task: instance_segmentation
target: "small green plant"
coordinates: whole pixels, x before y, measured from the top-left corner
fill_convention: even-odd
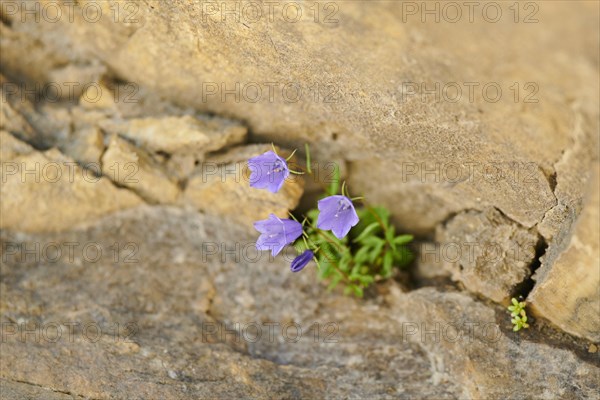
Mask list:
[[[316,207],[310,210],[305,214],[304,233],[302,240],[296,241],[295,246],[299,253],[309,249],[319,249],[314,252],[319,272],[320,279],[329,281],[328,290],[331,290],[341,283],[345,286],[344,293],[362,297],[365,289],[375,281],[387,279],[393,275],[394,269],[404,267],[412,261],[413,255],[407,246],[413,239],[412,235],[403,234],[397,235],[394,227],[390,222],[390,213],[385,207],[373,207],[368,205],[360,198],[353,198],[362,204],[355,209],[359,219],[359,223],[351,229],[348,235],[340,239],[329,232],[317,228],[317,223],[319,211]],[[335,167],[334,175],[323,197],[335,195],[340,189],[339,169]],[[346,185],[342,184],[341,193],[349,198]]]
[[[511,318],[512,316],[511,322],[514,326],[513,327],[513,331],[518,331],[523,328],[529,328],[529,324],[527,322],[528,319],[525,311],[526,303],[527,302],[519,301],[515,298],[511,298],[512,305],[507,308],[510,312]]]
[[[345,182],[340,185],[340,169],[336,166],[330,184],[323,188],[325,193],[314,208],[308,211],[301,222],[294,215],[290,214],[291,219],[281,218],[271,213],[268,218],[254,223],[254,227],[260,234],[255,246],[259,250],[270,250],[273,256],[279,254],[286,245],[293,244],[299,255],[290,264],[290,272],[297,273],[304,269],[313,259],[317,263],[319,278],[329,280],[329,291],[342,282],[345,286],[345,293],[363,297],[364,289],[377,280],[387,279],[393,275],[393,267],[402,267],[411,262],[413,256],[407,245],[414,238],[410,235],[397,235],[390,221],[390,212],[382,207],[368,206],[362,197],[351,197]],[[278,155],[274,145],[273,150],[247,160],[250,173],[250,186],[276,193],[281,189],[290,174],[312,174],[309,148],[306,144],[306,170],[295,171],[289,168],[288,163],[295,151],[285,159]],[[354,202],[360,202],[359,206],[355,206]]]

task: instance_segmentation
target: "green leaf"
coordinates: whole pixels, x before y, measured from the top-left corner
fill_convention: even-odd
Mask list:
[[[338,263],[338,265],[339,269],[345,272],[349,270],[352,259],[350,254],[351,253],[347,252],[343,254]]]
[[[414,259],[414,255],[413,254],[408,248],[404,247],[399,247],[394,253],[394,260],[395,264],[399,267],[402,267],[408,265]]]
[[[294,243],[294,247],[298,253],[302,253],[303,252],[307,249],[306,245],[303,240],[298,240]]]
[[[366,238],[361,241],[361,244],[372,247],[376,245],[381,244],[383,245],[385,242],[385,240],[379,237],[375,236],[371,236]]]
[[[328,291],[330,291],[334,289],[342,279],[342,275],[338,273],[332,278],[332,279],[327,288]]]
[[[380,242],[373,247],[370,253],[369,262],[371,263],[375,262],[376,259],[380,254],[384,244],[384,242]]]
[[[374,277],[369,275],[360,275],[358,278],[358,279],[362,285],[367,286],[370,284],[374,281]]]
[[[337,272],[333,267],[333,265],[326,259],[319,259],[319,262],[321,265],[320,275],[321,279],[326,279],[332,275],[333,273]]]
[[[318,209],[310,209],[306,214],[306,215],[310,220],[315,221],[316,221],[318,217],[319,211]]]
[[[392,227],[388,228],[385,233],[386,240],[392,244],[395,236],[395,229],[392,225]]]
[[[353,241],[353,242],[357,242],[363,240],[376,231],[376,229],[380,227],[379,223],[377,222],[373,222],[364,229]]]
[[[396,245],[404,245],[409,243],[414,239],[413,235],[403,234],[405,235],[401,235],[397,236],[393,239],[393,243]]]
[[[352,285],[354,286],[351,286],[353,291],[356,296],[362,298],[363,296],[363,289],[360,287],[356,285]]]
[[[354,259],[355,263],[359,265],[363,264],[367,261],[370,248],[369,246],[362,246],[356,253],[354,257]]]
[[[384,256],[383,263],[382,275],[387,278],[391,275],[393,263],[393,254],[391,251],[387,251]]]
[[[380,207],[371,207],[370,210],[376,214],[384,223],[387,223],[389,219],[390,215],[390,213],[386,208],[382,207],[378,206]]]

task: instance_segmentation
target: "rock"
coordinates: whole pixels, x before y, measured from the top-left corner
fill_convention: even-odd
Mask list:
[[[503,322],[499,324],[494,311],[462,293],[439,292],[431,287],[405,294],[393,289],[387,298],[396,312],[393,317],[403,325],[402,342],[406,341],[419,343],[433,358],[434,375],[432,380],[434,384],[449,381],[458,383],[462,391],[458,397],[473,399],[526,398],[534,397],[575,399],[580,398],[593,398],[599,387],[600,369],[595,358],[589,356],[586,363],[572,352],[534,341],[527,337],[509,331],[506,326],[510,324],[508,314],[501,312]],[[570,379],[581,382],[582,386],[576,387]],[[515,388],[515,379],[520,383]]]
[[[0,379],[0,386],[4,400],[19,400],[24,398],[33,399],[64,400],[71,400],[73,396],[63,393],[58,393],[49,388],[45,388],[29,384],[28,382],[18,382]]]
[[[563,243],[553,243],[543,259],[542,264],[533,277],[536,283],[528,298],[531,309],[536,315],[546,318],[565,331],[596,343],[600,342],[600,295],[598,291],[600,286],[600,269],[598,264],[600,259],[600,223],[599,168],[597,163],[595,172],[590,178],[587,200],[572,231]]]
[[[520,8],[501,1],[502,19],[492,23],[477,4],[473,22],[466,7],[457,23],[422,14],[424,2],[363,2],[275,5],[275,15],[264,8],[258,20],[232,15],[226,3],[182,0],[175,2],[26,2],[3,2],[0,29],[2,101],[0,125],[2,175],[0,293],[2,331],[0,372],[3,398],[183,398],[594,398],[599,390],[598,357],[589,341],[598,337],[597,250],[589,218],[597,218],[598,201],[583,200],[592,164],[598,160],[598,3],[538,2]],[[434,243],[441,260],[416,263],[412,291],[404,292],[405,282],[378,283],[363,300],[342,297],[338,291],[326,293],[311,265],[298,274],[288,272],[293,252],[285,252],[275,260],[255,249],[252,222],[273,212],[283,216],[303,195],[303,180],[288,183],[277,196],[247,187],[244,161],[267,148],[246,143],[271,143],[291,149],[310,143],[314,162],[339,162],[353,195],[364,195],[369,203],[390,207],[397,228]],[[506,309],[498,304],[517,292],[526,293],[537,258],[546,248],[529,297],[532,327],[513,334]],[[144,173],[145,183],[138,188],[124,186],[123,177],[96,176],[90,166],[101,158],[135,162]],[[299,324],[305,334],[295,343],[280,331],[249,341],[248,326]],[[47,89],[72,81],[91,84],[74,103],[63,90],[59,102],[48,97]],[[24,7],[61,7],[63,18],[51,23],[41,13],[24,15]],[[48,330],[66,322],[78,323],[72,336],[62,324],[63,338],[48,342]],[[308,181],[302,209],[312,206],[319,186]],[[233,11],[260,8],[266,4],[242,0]],[[89,10],[98,6],[103,16],[90,23]],[[290,22],[290,9],[301,10],[302,21]],[[86,323],[102,330],[92,341]],[[487,328],[468,335],[472,324]],[[460,285],[448,285],[448,272]],[[33,164],[40,171],[22,175]],[[52,183],[54,170],[62,177]]]
[[[351,163],[355,172],[367,165],[371,172],[350,174],[351,186],[392,209],[396,222],[429,235],[452,214],[471,209],[495,208],[528,229],[539,225],[550,210],[569,198],[582,199],[584,186],[574,180],[572,193],[553,192],[554,174],[580,176],[588,171],[595,149],[598,115],[597,74],[598,35],[580,35],[588,28],[596,32],[598,5],[579,1],[575,6],[546,2],[534,16],[542,23],[514,23],[514,11],[501,4],[502,20],[493,24],[478,11],[471,22],[464,7],[456,23],[425,18],[393,3],[345,3],[334,10],[320,9],[317,19],[310,4],[299,4],[303,23],[290,23],[279,6],[274,19],[265,7],[257,21],[239,23],[245,16],[224,14],[225,3],[210,11],[189,0],[173,6],[165,4],[139,5],[134,22],[115,21],[107,18],[91,25],[82,18],[50,24],[21,23],[17,15],[8,16],[10,35],[21,35],[41,41],[56,52],[54,56],[75,60],[82,55],[106,65],[122,80],[131,81],[181,105],[246,121],[255,142],[275,142],[289,148],[302,147],[305,141],[311,142],[316,160],[343,158]],[[547,239],[569,228],[573,217],[559,213],[556,219],[546,221]],[[578,161],[554,170],[558,160],[576,146],[585,149]],[[411,182],[388,178],[405,174],[416,165],[418,178],[410,177]],[[551,28],[570,18],[581,22],[565,31]],[[439,170],[437,180],[421,179],[421,171],[432,168]],[[457,167],[462,171],[458,179],[443,173]],[[16,43],[6,40],[5,48],[16,53]],[[568,70],[570,80],[561,79]],[[453,96],[457,86],[461,96]],[[246,1],[240,8],[254,4]],[[532,38],[523,44],[522,37]]]
[[[0,129],[7,131],[25,140],[32,142],[40,142],[40,139],[31,125],[28,120],[24,117],[20,111],[24,109],[32,109],[33,107],[30,102],[24,99],[21,91],[17,84],[9,81],[0,73],[0,83],[2,86],[0,90]]]
[[[62,104],[48,102],[34,103],[35,99],[40,100],[33,90],[24,85],[7,80],[0,76],[2,83],[2,104],[0,128],[8,131],[25,141],[36,146],[36,148],[47,149],[68,140],[72,121],[69,109]]]
[[[25,155],[36,151],[30,146],[26,143],[16,138],[12,135],[4,130],[0,130],[0,142],[3,144],[0,148],[0,162],[8,162],[21,155]],[[3,165],[3,170],[9,168],[7,163],[6,165]]]
[[[84,92],[81,95],[79,99],[79,104],[82,108],[92,110],[110,110],[114,108],[119,100],[115,93],[102,83],[94,82],[94,85],[88,85]]]
[[[117,132],[128,138],[152,152],[162,152],[170,154],[177,153],[185,153],[199,155],[201,159],[203,154],[218,150],[222,148],[241,143],[245,139],[246,128],[236,123],[220,118],[195,117],[188,115],[182,116],[173,116],[158,118],[148,117],[128,120]]]
[[[412,248],[416,249],[417,258],[415,263],[413,272],[414,278],[421,282],[426,282],[430,280],[438,279],[442,280],[451,277],[451,270],[446,269],[445,267],[449,253],[448,244],[442,244],[434,242],[426,241],[424,242],[420,242],[412,243],[411,249]]]
[[[8,16],[3,6],[3,18],[12,22],[0,24],[0,51],[3,56],[3,73],[16,77],[20,81],[29,81],[28,89],[41,89],[50,81],[49,72],[67,63],[72,53],[68,55],[64,54],[65,48],[59,45],[64,44],[64,40],[56,40],[57,36],[53,34],[54,44],[48,45],[38,37],[24,24],[18,23],[21,19],[18,11],[13,25],[12,20],[16,15]],[[26,5],[15,3],[9,6],[7,2],[7,7],[17,6]],[[35,25],[37,21],[33,18],[29,21]],[[46,37],[52,34],[46,31]]]
[[[499,399],[514,398],[516,381],[520,398],[593,398],[599,387],[597,357],[570,345],[560,347],[546,344],[547,334],[533,326],[526,332],[512,333],[507,311],[476,300],[465,293],[425,288],[404,293],[394,281],[376,287],[379,296],[363,299],[344,297],[338,290],[328,294],[324,285],[316,284],[316,269],[313,264],[298,274],[291,274],[285,254],[272,261],[267,254],[249,250],[255,236],[226,218],[173,207],[143,206],[110,215],[91,227],[58,234],[25,235],[2,230],[3,259],[0,299],[4,337],[0,344],[3,360],[0,373],[16,399],[25,396],[32,387],[94,398],[232,398],[236,397],[303,398],[468,398]],[[64,247],[74,242],[73,252],[24,254],[35,243]],[[83,251],[85,247],[101,249],[103,253]]]
[[[45,95],[50,102],[64,101],[76,103],[82,93],[86,99],[96,99],[107,98],[106,94],[98,90],[99,86],[97,83],[100,79],[107,71],[107,67],[97,62],[90,64],[69,64],[63,67],[51,70],[48,74],[48,78],[51,83],[44,90]]]
[[[36,81],[49,81],[51,74],[70,62],[81,68],[104,66],[117,78],[188,109],[184,115],[161,112],[140,114],[132,121],[109,121],[107,132],[126,136],[148,150],[178,154],[164,162],[171,175],[185,181],[195,162],[213,149],[200,143],[216,143],[228,135],[187,135],[200,130],[191,114],[203,111],[244,121],[254,142],[275,142],[290,149],[310,142],[315,160],[343,159],[352,189],[367,196],[368,201],[389,207],[399,228],[427,237],[455,215],[496,209],[517,225],[538,235],[547,243],[564,240],[580,210],[585,188],[584,179],[597,156],[598,96],[597,56],[598,35],[581,35],[582,30],[597,32],[598,5],[579,1],[574,7],[558,3],[536,5],[535,19],[544,23],[514,23],[515,11],[501,4],[502,20],[493,23],[481,13],[471,19],[469,10],[463,9],[458,22],[434,21],[392,3],[365,4],[357,1],[335,9],[328,19],[307,4],[299,5],[303,18],[314,16],[294,25],[280,9],[274,19],[264,8],[261,19],[243,24],[236,15],[223,14],[224,2],[215,9],[186,1],[175,6],[140,4],[135,18],[127,21],[104,18],[92,25],[81,16],[82,6],[76,5],[76,19],[49,24],[20,19],[18,11],[5,17],[2,53],[11,55],[6,71]],[[565,31],[551,28],[570,18],[581,22]],[[529,239],[517,252],[529,253]],[[20,73],[16,60],[25,60],[26,66]],[[146,106],[135,103],[130,109],[141,110]],[[178,152],[194,148],[198,155]],[[571,79],[563,80],[566,70]]]
[[[553,167],[554,171],[554,193],[557,200],[555,205],[547,212],[537,228],[540,233],[548,243],[553,242],[559,243],[567,240],[573,225],[577,219],[583,205],[585,193],[589,182],[594,172],[594,164],[590,165],[589,160],[597,159],[598,155],[597,151],[598,145],[594,140],[598,138],[586,139],[589,131],[595,129],[590,126],[591,122],[586,119],[585,114],[580,111],[583,106],[576,103],[573,107],[575,112],[572,131],[573,139],[573,145],[564,151]]]
[[[531,275],[530,265],[536,258],[537,235],[529,230],[511,221],[495,209],[490,209],[485,212],[469,211],[458,214],[437,230],[435,239],[441,245],[432,251],[439,251],[435,256],[437,262],[441,259],[446,269],[452,272],[452,278],[463,283],[470,290],[483,295],[497,302],[505,301],[514,294],[515,288]],[[428,256],[424,252],[423,257]]]
[[[14,156],[20,150],[13,148],[10,161],[2,160],[2,186],[0,190],[2,198],[0,209],[1,215],[0,228],[28,232],[45,232],[66,230],[78,225],[91,224],[99,218],[116,211],[137,206],[142,203],[136,195],[126,190],[117,188],[108,179],[96,176],[101,171],[83,169],[72,159],[65,156],[55,149],[44,152],[33,151],[26,154]]]
[[[184,202],[193,206],[197,209],[223,216],[227,216],[237,223],[253,230],[253,222],[266,218],[272,213],[280,217],[288,217],[288,211],[293,210],[298,204],[303,193],[304,179],[296,175],[291,175],[279,192],[275,193],[250,187],[249,182],[250,173],[247,167],[247,159],[259,155],[271,149],[269,145],[250,145],[252,146],[236,147],[224,154],[209,158],[199,166],[199,171],[189,179],[183,197]],[[287,152],[281,152],[285,157]]]
[[[176,182],[172,181],[158,163],[144,150],[137,147],[113,134],[106,150],[102,156],[102,173],[113,181],[134,191],[149,202],[170,204],[176,202],[180,192]]]
[[[84,165],[89,164],[93,164],[96,168],[100,167],[101,157],[105,150],[104,141],[104,136],[98,127],[89,127],[77,130],[72,136],[70,140],[66,140],[59,144],[60,149],[62,152],[75,159]]]

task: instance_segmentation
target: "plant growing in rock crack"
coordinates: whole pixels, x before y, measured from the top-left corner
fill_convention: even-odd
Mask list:
[[[528,320],[525,309],[526,305],[526,302],[519,301],[515,298],[512,298],[511,301],[512,305],[507,308],[510,312],[511,318],[512,316],[511,322],[513,325],[513,331],[518,331],[523,328],[529,328]]]
[[[390,213],[386,208],[369,206],[362,197],[351,197],[344,181],[340,186],[340,172],[336,165],[333,177],[316,207],[308,211],[300,223],[291,213],[289,218],[280,218],[272,214],[265,220],[255,222],[254,226],[260,234],[255,246],[260,250],[270,250],[274,256],[280,253],[285,246],[292,244],[298,253],[290,268],[292,272],[299,272],[314,260],[319,270],[319,278],[330,281],[327,289],[331,290],[341,282],[345,286],[344,293],[363,297],[364,289],[374,282],[389,278],[394,274],[394,267],[404,267],[414,258],[407,246],[414,238],[410,235],[397,235],[390,221]],[[249,186],[260,189],[266,189],[274,193],[279,191],[290,174],[312,174],[309,148],[306,144],[306,171],[291,171],[287,163],[295,152],[286,159],[279,156],[273,145],[273,150],[248,160],[248,166],[251,172]],[[355,208],[355,202],[361,204]]]

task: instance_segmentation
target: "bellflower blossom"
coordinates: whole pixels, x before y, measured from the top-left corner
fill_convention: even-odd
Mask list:
[[[310,250],[305,250],[302,254],[298,256],[292,261],[291,266],[291,271],[294,272],[298,272],[302,270],[313,258],[314,256],[314,252]]]
[[[286,160],[277,155],[274,151],[269,151],[261,155],[248,159],[248,166],[251,172],[250,179],[250,186],[259,189],[267,189],[272,192],[275,193],[279,191],[290,174],[290,172]]]
[[[324,198],[318,202],[318,208],[320,212],[317,222],[317,228],[325,230],[332,230],[333,233],[339,240],[346,236],[351,228],[359,222],[359,218],[352,202],[348,197],[340,195],[335,195]]]
[[[255,229],[261,234],[256,243],[256,248],[259,250],[271,250],[273,256],[277,256],[285,246],[295,241],[302,233],[302,225],[296,221],[288,219],[281,219],[271,213],[268,219],[255,222],[254,225]]]

